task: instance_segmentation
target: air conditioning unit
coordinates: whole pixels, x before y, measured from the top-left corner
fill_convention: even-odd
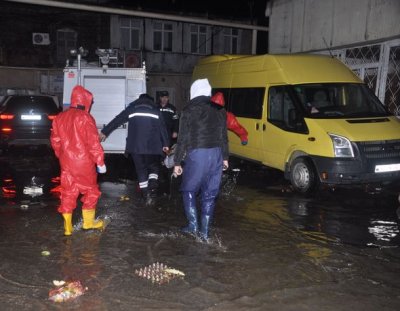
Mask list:
[[[34,45],[48,45],[50,44],[50,40],[49,33],[32,33],[32,41]]]

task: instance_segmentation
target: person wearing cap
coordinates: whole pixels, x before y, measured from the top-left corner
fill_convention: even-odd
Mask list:
[[[169,135],[171,141],[171,145],[175,142],[178,134],[179,122],[179,118],[176,111],[176,107],[169,102],[169,95],[168,91],[161,91],[159,94],[158,106],[163,116]]]
[[[79,195],[82,194],[82,204],[83,229],[102,229],[104,225],[103,220],[95,220],[95,212],[97,203],[101,194],[97,182],[96,165],[98,173],[106,173],[106,167],[104,161],[104,151],[100,143],[99,136],[95,121],[89,112],[93,101],[93,94],[78,84],[73,88],[71,96],[71,104],[69,109],[57,115],[52,124],[50,141],[55,154],[59,160],[61,169],[61,203],[58,210],[62,215],[64,219],[64,235],[69,236],[73,233],[72,218],[73,211],[76,207],[76,202]]]
[[[193,82],[190,89],[190,101],[183,109],[180,121],[179,133],[174,158],[174,175],[182,175],[182,182],[180,188],[182,194],[184,209],[188,225],[181,230],[186,233],[198,234],[200,238],[207,241],[209,237],[209,230],[214,212],[216,198],[219,193],[222,174],[223,170],[228,168],[228,158],[229,154],[226,121],[226,112],[224,108],[211,102],[211,87],[207,79],[200,79]],[[200,226],[198,222],[196,199],[197,195],[200,195],[201,209]]]
[[[100,135],[102,142],[114,130],[128,121],[128,134],[126,142],[126,150],[130,155],[134,163],[140,189],[147,206],[154,205],[154,198],[157,191],[160,162],[160,157],[164,152],[168,152],[170,143],[166,127],[161,112],[155,104],[153,98],[147,94],[141,94],[138,99],[129,104],[127,108],[125,109],[106,125],[101,131]]]

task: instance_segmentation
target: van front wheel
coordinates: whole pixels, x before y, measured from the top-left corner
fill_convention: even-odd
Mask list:
[[[316,190],[318,182],[316,176],[314,168],[312,164],[309,160],[302,158],[298,158],[293,161],[291,166],[290,175],[290,180],[292,185],[296,191],[305,194],[311,194]]]

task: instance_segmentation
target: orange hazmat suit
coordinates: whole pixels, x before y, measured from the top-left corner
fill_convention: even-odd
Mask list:
[[[59,213],[71,213],[76,207],[76,201],[79,195],[82,194],[82,210],[88,210],[95,209],[98,200],[101,194],[97,182],[97,177],[96,166],[104,166],[104,152],[99,140],[99,136],[95,121],[89,112],[93,98],[93,94],[79,85],[74,87],[71,97],[71,104],[69,109],[61,113],[53,120],[51,136],[51,144],[56,156],[59,158],[61,170],[61,203],[58,209]]]

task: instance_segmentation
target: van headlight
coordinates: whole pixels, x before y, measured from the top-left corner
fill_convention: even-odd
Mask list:
[[[337,157],[354,157],[354,154],[352,146],[350,141],[346,138],[345,137],[333,134],[329,134],[329,135],[332,140],[334,152],[334,156]]]

